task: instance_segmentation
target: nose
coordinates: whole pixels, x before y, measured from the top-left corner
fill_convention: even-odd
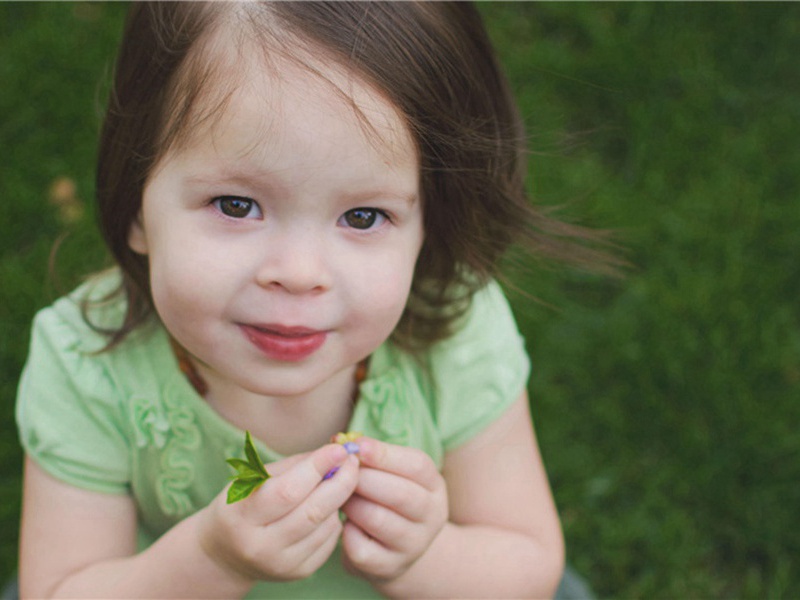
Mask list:
[[[267,242],[264,253],[256,278],[258,285],[268,289],[282,289],[292,294],[320,293],[330,288],[332,282],[329,262],[331,255],[325,248],[323,240],[312,232],[294,232],[285,233]]]

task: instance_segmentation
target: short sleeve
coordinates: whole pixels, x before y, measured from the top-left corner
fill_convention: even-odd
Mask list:
[[[123,434],[118,395],[100,354],[93,353],[86,340],[100,341],[99,336],[83,323],[79,308],[71,300],[62,299],[53,306],[40,312],[34,320],[29,353],[18,388],[16,416],[21,443],[25,451],[40,467],[53,476],[76,487],[107,493],[125,493],[129,491],[130,465],[127,443]],[[94,351],[100,346],[94,342]]]
[[[530,372],[530,362],[525,350],[524,340],[519,332],[510,307],[499,285],[494,281],[474,295],[471,307],[455,335],[434,347],[431,357],[433,378],[436,388],[436,417],[445,450],[454,448],[469,440],[501,415],[518,399],[525,388]]]

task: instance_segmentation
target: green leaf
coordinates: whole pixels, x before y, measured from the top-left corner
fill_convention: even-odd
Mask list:
[[[263,484],[264,480],[248,481],[237,479],[232,484],[228,490],[227,497],[227,503],[230,504],[245,499],[261,485]]]
[[[260,458],[255,447],[250,434],[249,431],[246,431],[245,444],[245,452],[251,467],[259,471],[265,478],[269,477],[263,462]]]
[[[244,461],[236,458],[229,458],[226,462],[237,470],[237,475],[234,477],[263,479],[263,474],[259,471],[250,466],[250,463]]]
[[[230,504],[239,501],[247,497],[270,477],[256,450],[249,431],[246,430],[244,451],[248,461],[235,458],[230,458],[225,461],[236,470],[237,474],[232,477],[233,481],[228,491],[226,503]]]

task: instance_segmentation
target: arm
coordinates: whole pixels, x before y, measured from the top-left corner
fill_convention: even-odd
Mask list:
[[[382,486],[370,486],[368,468],[398,470],[392,463],[397,460],[414,462],[416,458],[407,449],[363,443],[361,481],[356,493],[349,531],[345,528],[345,552],[351,567],[373,581],[377,589],[392,597],[452,597],[501,598],[545,597],[554,593],[563,570],[564,552],[560,526],[531,425],[527,396],[523,394],[507,412],[479,435],[447,455],[443,472],[448,520],[439,526],[434,519],[423,526],[433,533],[432,539],[417,558],[403,554],[403,539],[418,538],[419,519],[414,507],[419,505],[419,487],[392,487],[402,491],[388,492],[384,476]],[[397,528],[399,521],[377,507],[392,506],[392,512],[406,515],[411,524],[405,529],[412,534],[403,536]],[[436,486],[425,487],[431,477],[429,469],[414,467],[416,471],[425,474],[417,478],[436,507]]]
[[[21,597],[49,598],[58,597],[186,596],[203,597],[240,596],[250,588],[244,581],[235,581],[207,558],[195,541],[195,519],[190,518],[176,526],[150,550],[136,556],[136,510],[133,500],[127,496],[104,494],[83,490],[61,482],[47,474],[30,459],[26,459],[20,554],[20,583]]]
[[[357,479],[357,464],[337,445],[329,445],[299,460],[294,458],[269,466],[274,476],[247,500],[227,506],[224,491],[207,507],[177,524],[146,550],[136,555],[136,508],[132,498],[86,491],[63,483],[46,474],[31,459],[26,459],[20,558],[20,585],[22,597],[90,597],[231,598],[244,596],[257,579],[297,579],[313,573],[332,553],[341,530],[337,510],[351,494]],[[335,466],[342,466],[336,477],[322,483],[322,476]]]

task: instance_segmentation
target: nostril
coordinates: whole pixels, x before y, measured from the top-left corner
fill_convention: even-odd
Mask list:
[[[293,294],[319,293],[329,288],[331,283],[331,261],[336,256],[325,243],[321,232],[287,228],[270,240],[269,247],[265,248],[256,276],[258,284],[268,289],[282,289]]]

